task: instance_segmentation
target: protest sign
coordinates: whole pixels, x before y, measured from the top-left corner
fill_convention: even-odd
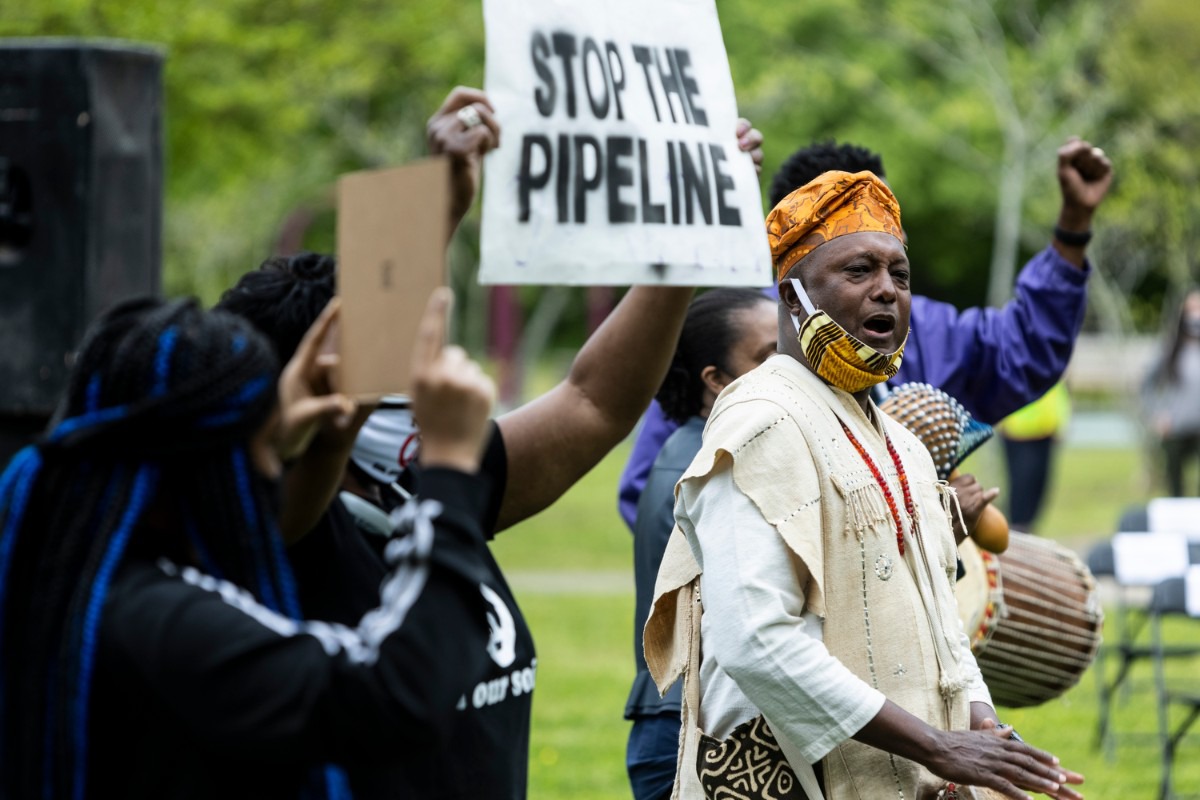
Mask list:
[[[735,99],[714,0],[601,0],[585,3],[556,0],[484,0],[487,41],[486,89],[502,128],[501,145],[485,161],[481,282],[593,285],[651,284],[764,286],[772,282],[759,185],[750,156],[737,148]]]
[[[445,282],[445,252],[449,222],[449,168],[444,158],[434,158],[395,168],[342,175],[338,183],[338,291],[342,304],[338,333],[339,368],[338,389],[348,395],[370,400],[385,394],[409,394],[410,362],[418,325],[430,293]]]

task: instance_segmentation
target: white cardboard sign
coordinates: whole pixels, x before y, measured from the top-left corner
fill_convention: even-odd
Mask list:
[[[480,279],[484,283],[599,285],[657,284],[763,286],[772,282],[760,190],[751,157],[737,148],[736,103],[714,0],[484,0],[487,39],[486,89],[501,126],[501,146],[486,157]]]

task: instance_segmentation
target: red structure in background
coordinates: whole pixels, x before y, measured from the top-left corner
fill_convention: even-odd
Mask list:
[[[499,402],[504,406],[513,407],[523,400],[525,369],[521,356],[521,343],[523,328],[522,311],[516,286],[496,285],[489,291],[489,329],[488,333],[489,355],[497,364]],[[614,307],[616,292],[612,286],[588,287],[586,297],[586,313],[587,335],[591,335],[607,317]]]
[[[611,286],[594,286],[587,289],[587,329],[589,338],[611,312],[615,304],[615,289]]]
[[[489,355],[497,364],[497,388],[500,405],[511,408],[519,403],[523,382],[523,366],[520,362],[519,352],[522,324],[522,315],[516,287],[509,285],[496,285],[491,287],[489,294]]]

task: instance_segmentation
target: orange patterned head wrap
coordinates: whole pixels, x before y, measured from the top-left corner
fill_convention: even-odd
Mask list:
[[[903,241],[899,204],[887,185],[869,171],[854,173],[829,171],[786,196],[767,216],[767,232],[778,280],[782,279],[794,265],[822,244],[839,236],[861,232],[881,232],[890,234]]]

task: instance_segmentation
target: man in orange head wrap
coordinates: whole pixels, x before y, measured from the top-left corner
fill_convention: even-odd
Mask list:
[[[871,231],[887,233],[904,242],[898,202],[887,185],[870,172],[851,173],[831,171],[806,186],[787,195],[770,214],[767,220],[768,238],[775,263],[777,280],[781,280],[789,269],[820,245],[830,240],[846,234]]]
[[[645,631],[646,660],[661,689],[684,676],[683,740],[674,794],[684,798],[725,796],[806,798],[981,797],[979,785],[1016,799],[1033,789],[1060,798],[1079,798],[1070,785],[1083,777],[1060,768],[1052,756],[1022,743],[997,723],[988,693],[958,622],[953,589],[956,559],[948,512],[954,504],[921,442],[873,406],[869,390],[898,368],[908,330],[910,269],[902,240],[899,206],[889,189],[871,173],[829,172],[784,198],[768,217],[768,232],[780,287],[779,353],[726,387],[710,413],[701,450],[676,487],[676,523],[658,578],[655,604]]]
[[[813,307],[797,276],[788,279],[807,316],[803,328],[794,314],[804,362],[828,383],[855,395],[897,374],[907,333],[911,297],[908,292],[908,265],[904,250],[899,206],[888,187],[871,173],[829,172],[809,185],[788,195],[768,216],[767,227],[778,280],[783,281],[796,265],[824,244],[850,234],[873,235],[884,258],[897,265],[893,280],[901,290],[873,297],[856,298],[872,307],[861,308],[862,324],[859,337],[842,328],[832,316]],[[856,244],[836,243],[833,256],[817,259],[825,262]],[[878,348],[887,346],[902,327],[904,337],[884,354]],[[879,257],[875,250],[869,250],[860,257]]]

